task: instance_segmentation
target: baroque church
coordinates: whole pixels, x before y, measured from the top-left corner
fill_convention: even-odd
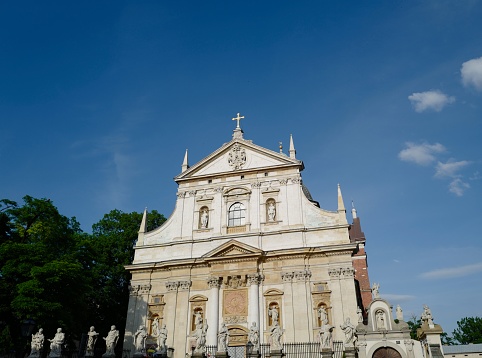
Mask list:
[[[174,178],[178,185],[176,205],[172,214],[162,226],[150,232],[146,231],[147,212],[145,210],[138,236],[133,263],[125,268],[132,274],[131,289],[125,333],[124,349],[134,350],[134,335],[139,326],[144,326],[150,335],[155,325],[164,325],[168,332],[166,344],[180,357],[192,349],[197,317],[202,317],[209,325],[206,335],[206,345],[217,345],[217,332],[224,323],[228,328],[230,346],[247,345],[249,329],[254,323],[259,329],[260,343],[269,343],[271,326],[276,323],[284,330],[283,342],[319,342],[319,332],[324,320],[333,327],[333,339],[342,341],[344,337],[341,327],[349,318],[356,326],[360,322],[374,322],[367,308],[380,298],[372,298],[368,273],[364,234],[354,208],[352,209],[353,223],[348,223],[340,186],[333,189],[333,202],[337,194],[337,211],[329,211],[322,208],[311,196],[302,179],[303,161],[297,158],[293,137],[287,154],[266,149],[245,138],[239,123],[242,117],[238,114],[231,140],[193,166],[189,166],[186,150],[181,173]],[[385,307],[387,323],[393,320],[388,304],[378,304]]]

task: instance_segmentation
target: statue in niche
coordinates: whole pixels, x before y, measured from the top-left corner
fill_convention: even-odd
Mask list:
[[[274,304],[273,306],[269,308],[268,314],[271,318],[272,320],[272,324],[275,325],[278,321],[279,316],[279,312],[276,306]]]
[[[278,321],[274,321],[274,325],[270,328],[271,348],[273,350],[279,351],[282,350],[281,336],[283,335],[284,331],[279,325]]]
[[[195,317],[194,324],[195,322],[195,330],[198,330],[202,328],[202,323],[203,321],[202,316],[200,310],[196,311],[194,315]]]
[[[385,315],[383,311],[379,310],[376,313],[376,321],[377,329],[380,330],[384,330],[386,329],[385,322]]]
[[[328,315],[326,310],[324,306],[320,306],[318,309],[318,316],[320,320],[321,324],[321,326],[327,325],[328,323]]]
[[[340,326],[345,335],[345,338],[344,345],[353,344],[355,340],[356,328],[350,321],[350,317],[347,317],[344,324]]]
[[[229,337],[229,333],[226,324],[223,322],[218,333],[218,352],[226,352],[227,348],[228,339]]]
[[[202,209],[200,219],[200,226],[202,229],[206,229],[208,227],[209,219],[209,212],[207,208],[203,208],[205,209]]]
[[[90,357],[94,355],[94,347],[96,342],[99,335],[99,333],[95,332],[95,327],[93,326],[91,326],[87,334],[88,337],[86,349],[86,353],[85,355],[86,357]]]
[[[103,357],[106,357],[115,356],[115,347],[119,338],[119,331],[117,330],[115,325],[112,325],[110,330],[107,335],[107,337],[103,337],[103,338],[106,342],[106,351],[103,355]]]
[[[434,324],[432,314],[430,308],[426,305],[424,305],[424,310],[422,314],[421,319],[423,322],[427,322],[429,326],[433,326]]]
[[[63,333],[61,328],[58,328],[56,333],[53,339],[47,339],[50,343],[50,350],[49,357],[61,357],[61,349],[65,339],[65,334]]]
[[[361,308],[359,307],[358,306],[357,311],[358,323],[362,323],[363,321],[363,313]]]
[[[321,347],[322,348],[331,348],[332,340],[332,332],[334,327],[328,324],[323,324],[319,331],[319,332]]]
[[[145,349],[145,342],[147,337],[147,333],[146,329],[144,325],[141,325],[137,331],[135,332],[134,337],[135,343],[136,353],[143,353]]]
[[[276,213],[276,209],[275,204],[273,201],[269,201],[267,209],[268,218],[268,222],[273,222],[275,221]]]
[[[373,283],[372,288],[372,292],[375,299],[380,298],[379,291],[379,287],[381,286],[377,283]]]
[[[44,339],[43,330],[41,327],[38,332],[32,335],[31,348],[31,352],[29,356],[30,357],[39,357],[40,355],[40,351],[43,347],[44,343]]]
[[[396,318],[401,321],[403,321],[403,311],[400,305],[397,305],[396,310]]]
[[[249,332],[248,339],[248,341],[252,343],[254,351],[259,351],[260,346],[259,339],[259,330],[256,324],[256,322],[253,322]]]

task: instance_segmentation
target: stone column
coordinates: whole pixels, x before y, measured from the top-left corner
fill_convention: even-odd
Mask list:
[[[208,301],[207,314],[207,319],[209,327],[207,332],[206,343],[208,345],[217,345],[217,337],[219,321],[219,298],[220,278],[215,276],[208,277],[208,284],[210,288],[210,296]]]
[[[247,275],[247,283],[249,286],[249,292],[248,319],[248,326],[249,328],[254,321],[257,327],[260,327],[259,302],[259,284],[264,277],[258,273],[254,273],[256,274]]]

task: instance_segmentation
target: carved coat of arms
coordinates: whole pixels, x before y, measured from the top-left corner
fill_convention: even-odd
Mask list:
[[[229,153],[228,158],[228,162],[231,167],[235,170],[243,168],[242,167],[246,162],[246,154],[245,149],[240,147],[240,145],[236,143],[233,147]]]

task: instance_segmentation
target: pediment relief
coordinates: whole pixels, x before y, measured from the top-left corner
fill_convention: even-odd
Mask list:
[[[217,150],[176,177],[175,181],[208,176],[230,173],[235,171],[284,166],[303,166],[302,162],[296,159],[291,158],[285,155],[256,145],[248,141],[244,140],[234,139]]]
[[[246,195],[251,193],[251,190],[241,187],[236,187],[234,188],[230,188],[226,190],[225,189],[224,196],[237,196]]]
[[[263,253],[263,251],[257,248],[239,242],[235,240],[232,240],[228,242],[209,252],[203,256],[204,259],[211,260],[227,258],[239,257],[254,256],[261,256]]]

